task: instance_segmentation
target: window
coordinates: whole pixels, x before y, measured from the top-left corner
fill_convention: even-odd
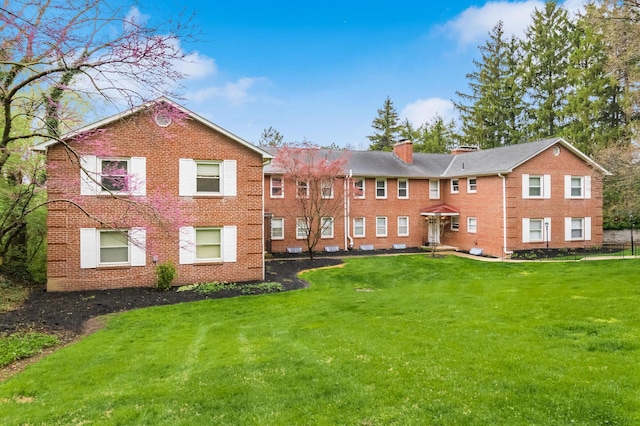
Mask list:
[[[398,236],[409,236],[409,217],[407,216],[399,216],[398,219]]]
[[[221,194],[220,186],[221,170],[219,163],[207,162],[196,162],[196,193],[215,194]]]
[[[125,192],[129,195],[138,196],[142,196],[146,195],[146,157],[116,158],[101,158],[90,155],[80,157],[80,194],[84,196],[94,196],[102,193],[117,192],[121,193]]]
[[[297,188],[296,192],[296,196],[299,198],[308,198],[309,196],[309,186],[307,181],[297,181],[296,184],[296,188]]]
[[[376,236],[379,237],[386,237],[387,235],[387,217],[376,217]]]
[[[321,194],[322,198],[326,199],[330,199],[334,197],[333,190],[333,181],[329,180],[330,181],[325,181],[321,182]]]
[[[573,198],[584,199],[591,198],[591,176],[575,176],[565,175],[565,199]]]
[[[405,199],[409,198],[409,194],[408,181],[407,179],[398,179],[398,198],[401,199]]]
[[[284,191],[283,178],[280,176],[271,176],[270,180],[270,184],[271,192],[270,190],[271,198],[283,198],[284,196]]]
[[[274,240],[280,240],[284,239],[284,219],[282,218],[272,218],[271,221],[271,239]]]
[[[454,231],[459,231],[459,216],[452,216],[451,219],[451,230]]]
[[[199,228],[191,227],[180,227],[179,264],[189,264],[213,262],[237,262],[237,226],[223,226],[221,227],[203,227]]]
[[[439,199],[440,197],[440,191],[439,193],[440,185],[440,181],[438,180],[429,180],[429,198],[432,199]]]
[[[134,228],[118,230],[104,230],[93,228],[80,228],[80,269],[96,268],[100,266],[146,266],[146,230],[143,228]]]
[[[584,241],[591,240],[591,217],[578,218],[570,217],[565,217],[565,241],[586,240]]]
[[[365,198],[365,179],[363,178],[354,178],[353,185],[354,183],[354,197],[357,198]]]
[[[474,217],[468,217],[467,220],[467,231],[470,233],[476,233],[477,231],[477,219]]]
[[[297,218],[296,221],[296,238],[299,239],[305,239],[307,238],[309,233],[308,220],[305,218]]]
[[[529,199],[534,198],[543,199],[547,199],[551,198],[551,175],[536,175],[522,174],[522,195],[523,199]]]
[[[365,237],[365,218],[363,217],[357,217],[359,218],[354,218],[353,223],[353,231],[354,237]]]
[[[236,160],[211,161],[184,159],[179,159],[179,196],[237,196],[236,174],[237,168]]]
[[[105,192],[115,192],[128,190],[127,178],[129,166],[128,160],[100,160],[101,164],[100,182],[101,190]]]
[[[454,194],[460,193],[459,192],[459,179],[452,179],[451,182],[451,188],[450,192]]]
[[[541,242],[550,241],[551,231],[551,218],[547,217],[548,218],[523,218],[522,223],[522,233],[523,242]]]
[[[333,238],[334,236],[334,219],[331,217],[324,217],[322,218],[321,219],[321,238]]]
[[[477,189],[477,178],[473,177],[469,177],[471,178],[467,178],[467,192],[470,193],[476,193]]]
[[[376,198],[387,198],[387,180],[383,178],[379,178],[381,179],[376,179]]]
[[[214,261],[222,259],[222,243],[221,238],[222,230],[218,228],[195,229],[195,261]]]

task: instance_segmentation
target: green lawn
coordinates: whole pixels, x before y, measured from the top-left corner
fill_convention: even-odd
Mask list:
[[[309,289],[286,293],[208,301],[140,310],[111,317],[105,329],[48,357],[0,386],[0,417],[2,424],[170,424],[289,425],[296,424],[411,425],[433,424],[452,425],[565,425],[640,424],[640,261],[618,260],[571,263],[488,263],[454,257],[434,259],[424,255],[349,259],[345,267],[308,272],[303,276],[313,284]]]

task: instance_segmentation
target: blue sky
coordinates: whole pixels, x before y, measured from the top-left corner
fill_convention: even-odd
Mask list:
[[[179,103],[250,142],[256,143],[264,129],[272,126],[282,133],[286,142],[307,140],[320,145],[336,144],[356,149],[367,149],[369,142],[366,136],[372,134],[371,123],[388,95],[403,119],[407,118],[417,126],[438,114],[446,118],[456,117],[451,103],[456,91],[468,92],[466,74],[473,70],[472,60],[479,57],[477,46],[483,44],[491,28],[502,18],[507,33],[522,35],[534,9],[543,7],[543,1],[396,1],[383,4],[367,1],[337,1],[309,2],[295,1],[191,2],[184,10],[184,3],[173,0],[140,0],[135,12],[152,21],[174,17],[183,10],[194,13],[194,22],[200,31],[199,42],[181,47],[193,53],[183,70],[190,76],[184,83],[183,98]],[[565,0],[564,5],[571,11],[578,10],[581,0]]]

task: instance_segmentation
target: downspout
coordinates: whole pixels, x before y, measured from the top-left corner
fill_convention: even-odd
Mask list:
[[[502,178],[502,199],[503,221],[503,253],[506,255],[510,255],[514,252],[507,250],[507,217],[506,194],[506,176],[502,175],[502,173],[498,173],[498,176]]]
[[[353,240],[350,234],[350,193],[352,174],[352,170],[350,169],[348,174],[345,179],[344,202],[344,233],[345,237],[344,241],[345,249],[347,250],[351,250],[353,246]]]

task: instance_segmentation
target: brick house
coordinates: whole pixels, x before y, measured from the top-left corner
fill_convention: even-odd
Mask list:
[[[326,226],[316,250],[353,249],[387,249],[395,247],[416,247],[431,243],[447,245],[466,251],[472,250],[495,256],[509,255],[512,250],[544,248],[575,248],[602,244],[602,177],[609,173],[562,138],[555,138],[487,150],[459,149],[449,154],[425,154],[412,152],[412,143],[406,140],[395,144],[393,152],[349,151],[343,176],[334,182],[333,196],[341,197],[343,205],[339,215],[323,219]],[[274,252],[284,252],[301,246],[301,221],[296,210],[296,183],[283,179],[281,172],[271,164],[265,167],[265,209],[270,223],[265,230],[267,248]],[[277,155],[277,149],[269,148],[271,155]],[[342,155],[339,151],[326,155]]]
[[[264,279],[263,242],[263,166],[272,156],[268,153],[165,98],[161,98],[125,113],[116,115],[75,131],[64,138],[65,144],[50,140],[35,148],[46,152],[49,200],[68,200],[50,204],[48,214],[47,291],[64,291],[156,285],[155,263],[170,261],[176,266],[178,273],[174,284],[214,281],[247,281]],[[144,211],[147,202],[174,216],[174,222],[163,226]],[[132,182],[126,192],[121,189],[125,180]]]

